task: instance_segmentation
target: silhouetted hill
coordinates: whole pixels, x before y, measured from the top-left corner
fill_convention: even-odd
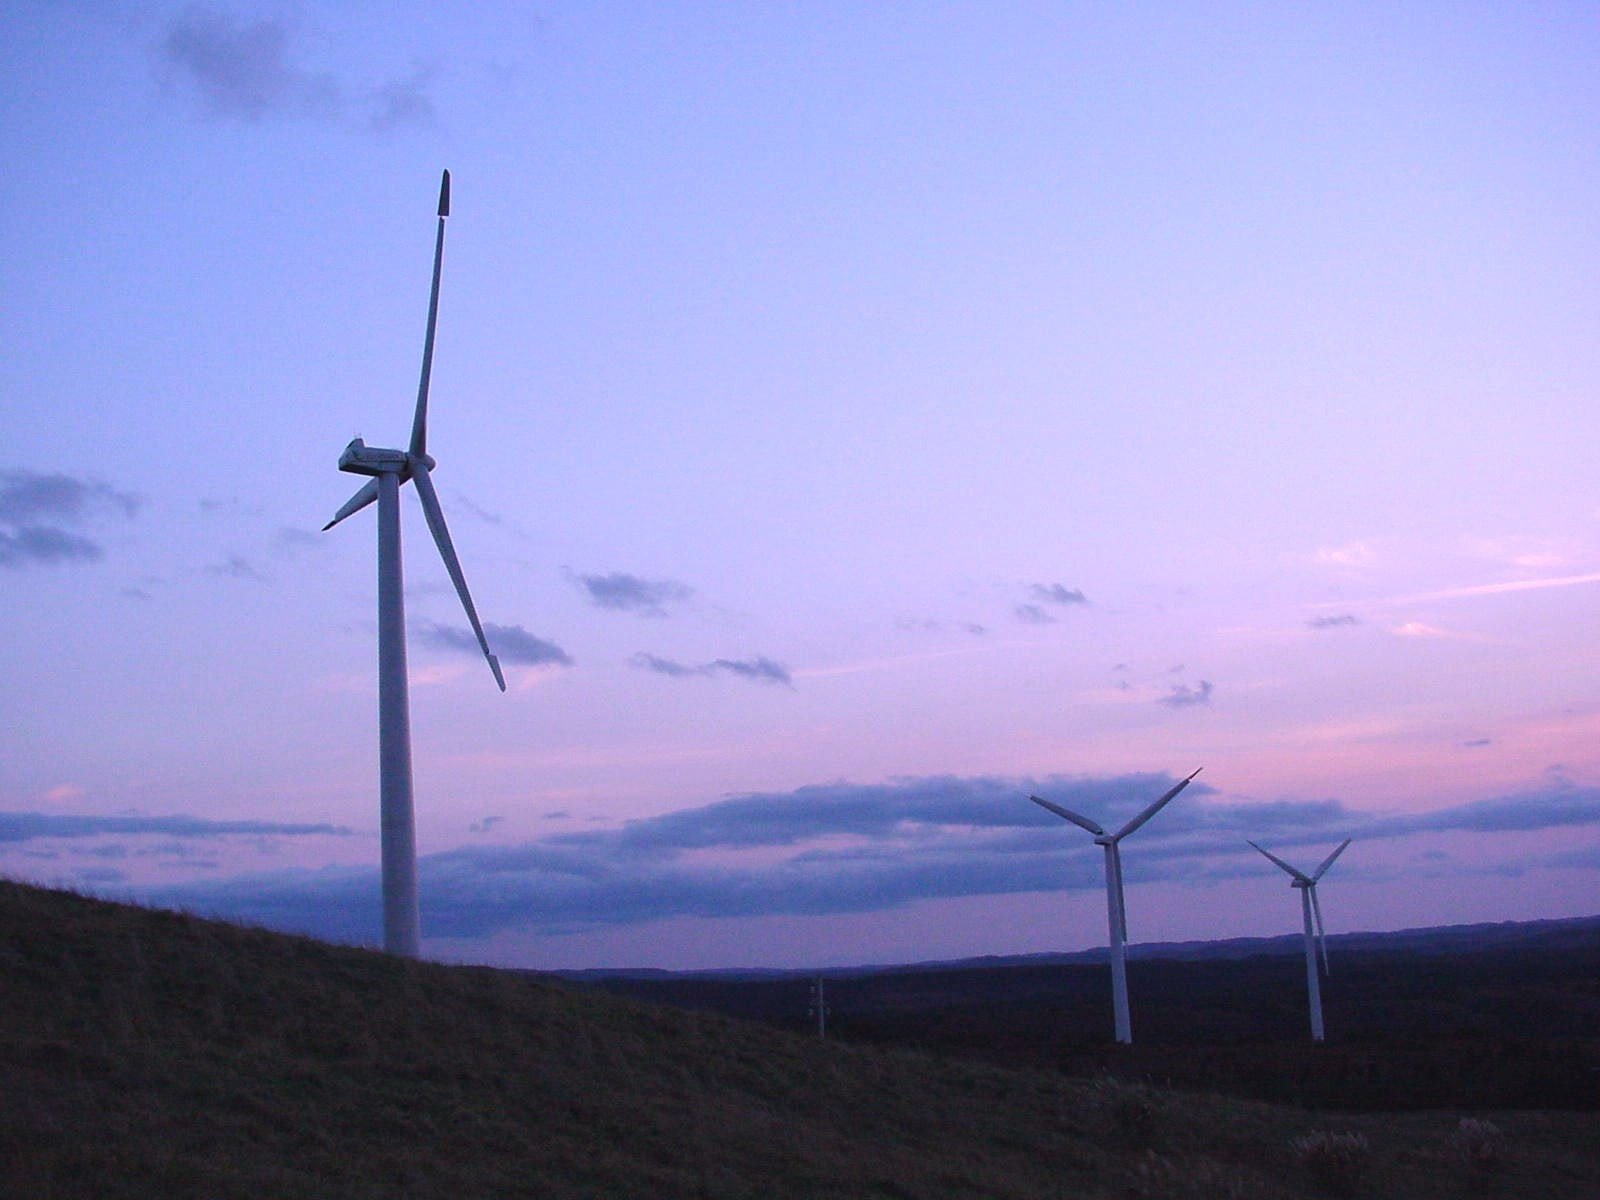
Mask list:
[[[1291,1139],[1330,1128],[1364,1135],[1362,1196],[1431,1199],[1457,1195],[1471,1175],[1452,1142],[1458,1112],[1329,1120],[1299,1110],[829,1042],[711,1016],[645,1005],[514,972],[442,966],[0,882],[0,1194],[8,1197],[317,1198],[647,1197],[1050,1197],[1268,1200],[1303,1196],[1315,1156],[1293,1149]],[[1600,1137],[1591,1118],[1518,1112],[1496,1116],[1504,1148],[1486,1186],[1506,1196],[1591,1197],[1600,1189]]]

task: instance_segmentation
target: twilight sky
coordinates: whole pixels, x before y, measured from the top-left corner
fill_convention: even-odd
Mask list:
[[[360,481],[335,468],[345,442],[405,443],[420,357],[439,170],[454,177],[428,443],[447,518],[511,690],[495,691],[412,499],[404,503],[424,946],[434,956],[539,967],[819,965],[1082,948],[1105,939],[1099,853],[1084,833],[1026,802],[1033,791],[1111,824],[1202,764],[1197,783],[1124,845],[1133,941],[1281,933],[1298,927],[1295,898],[1245,837],[1309,867],[1345,836],[1356,839],[1321,889],[1330,932],[1600,911],[1600,10],[1591,4],[551,4],[21,3],[0,11],[0,664],[0,873],[374,943],[378,938],[374,513],[317,532]]]

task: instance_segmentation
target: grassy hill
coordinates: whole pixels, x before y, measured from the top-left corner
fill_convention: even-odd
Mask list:
[[[23,1197],[347,1197],[1044,1198],[1301,1198],[1333,1156],[1294,1149],[1293,1139],[1326,1131],[1363,1135],[1353,1196],[1455,1198],[1471,1185],[1504,1197],[1589,1198],[1600,1193],[1600,1130],[1590,1115],[1529,1112],[1490,1115],[1502,1132],[1497,1169],[1475,1173],[1454,1144],[1460,1112],[1331,1117],[1287,1108],[827,1042],[707,1014],[664,1009],[511,972],[441,966],[0,882],[0,1195]],[[1335,1195],[1341,1180],[1325,1173],[1321,1187]]]

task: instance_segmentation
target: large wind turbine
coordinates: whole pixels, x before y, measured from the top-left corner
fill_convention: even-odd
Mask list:
[[[1105,872],[1108,908],[1109,939],[1116,1042],[1127,1044],[1132,1042],[1127,990],[1125,945],[1127,937],[1119,843],[1149,820],[1184,789],[1201,771],[1197,770],[1162,795],[1114,834],[1107,833],[1100,825],[1092,820],[1038,796],[1029,796],[1033,802],[1088,831],[1105,850]]]
[[[407,479],[413,482],[430,530],[500,691],[506,687],[498,660],[490,649],[468,590],[430,475],[436,461],[426,452],[427,406],[438,310],[445,222],[449,212],[449,171],[445,171],[441,183],[431,289],[420,381],[409,445],[407,450],[369,448],[359,437],[351,441],[337,460],[340,470],[371,477],[337,512],[324,531],[377,500],[378,507],[378,638],[380,761],[380,807],[384,949],[393,954],[416,958],[420,941],[398,489]]]
[[[1252,841],[1247,843],[1291,876],[1291,887],[1301,890],[1311,1031],[1312,1039],[1317,1042],[1325,1040],[1317,957],[1320,948],[1323,973],[1329,971],[1325,934],[1320,906],[1316,890],[1318,881],[1351,842],[1347,838],[1324,859],[1314,871],[1307,875]]]

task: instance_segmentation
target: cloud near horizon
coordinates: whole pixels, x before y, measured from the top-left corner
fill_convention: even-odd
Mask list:
[[[806,786],[788,792],[747,794],[602,830],[558,834],[518,845],[460,847],[420,859],[425,931],[429,936],[476,937],[514,928],[557,934],[685,916],[813,915],[879,911],[922,900],[1103,887],[1101,853],[1088,836],[1025,800],[1033,792],[1112,825],[1131,816],[1177,780],[1162,773],[1105,777],[919,777],[865,785],[844,782]],[[1251,837],[1286,855],[1318,860],[1338,841],[1392,839],[1433,832],[1495,833],[1600,825],[1600,790],[1558,786],[1417,814],[1373,815],[1354,812],[1335,799],[1239,804],[1203,802],[1210,789],[1199,782],[1139,833],[1139,854],[1128,856],[1131,881],[1185,880],[1199,885],[1252,875],[1264,868],[1243,839]],[[339,868],[241,877],[144,891],[145,898],[346,940],[373,941],[380,925],[377,870]]]

